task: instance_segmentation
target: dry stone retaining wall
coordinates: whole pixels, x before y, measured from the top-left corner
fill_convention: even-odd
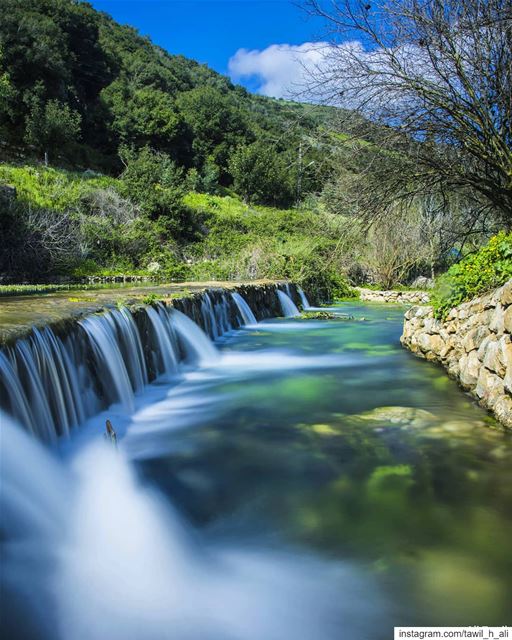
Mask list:
[[[360,295],[360,300],[367,301],[389,303],[418,304],[428,304],[430,299],[428,294],[424,291],[409,291],[387,290],[376,290],[359,287],[356,288]]]
[[[453,308],[444,321],[435,320],[431,306],[414,306],[406,312],[403,333],[401,339],[402,344],[420,357],[442,363],[447,369],[450,376],[458,380],[462,387],[475,396],[480,404],[493,412],[499,421],[507,427],[512,428],[512,279],[494,291]]]

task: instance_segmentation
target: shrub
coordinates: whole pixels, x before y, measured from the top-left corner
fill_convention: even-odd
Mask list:
[[[452,266],[444,275],[437,279],[436,284],[432,297],[434,311],[436,318],[444,318],[451,308],[480,294],[504,284],[508,279],[512,278],[512,233],[500,232],[489,240],[488,244],[483,247],[478,251],[467,256],[458,263]]]

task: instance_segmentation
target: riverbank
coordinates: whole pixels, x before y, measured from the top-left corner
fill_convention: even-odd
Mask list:
[[[504,426],[512,428],[512,279],[502,287],[451,309],[444,320],[434,318],[432,307],[414,307],[406,312],[403,333],[401,339],[402,344],[417,356],[442,364],[453,378],[478,401],[480,405],[491,411]]]
[[[420,290],[378,290],[362,287],[355,287],[355,289],[358,293],[361,300],[370,302],[387,303],[412,304],[428,304],[430,297],[427,292]]]

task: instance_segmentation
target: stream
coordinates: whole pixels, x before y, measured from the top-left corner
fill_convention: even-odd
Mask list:
[[[246,325],[211,342],[192,321],[175,312],[170,330],[156,310],[150,318],[162,356],[160,377],[148,385],[141,351],[134,340],[129,317],[114,320],[127,337],[118,351],[109,334],[114,322],[97,316],[80,321],[97,351],[110,354],[103,371],[117,381],[118,402],[88,414],[76,403],[61,410],[66,425],[84,413],[82,426],[67,437],[45,447],[14,423],[34,406],[20,407],[14,418],[2,415],[2,592],[4,637],[14,640],[381,640],[392,637],[393,625],[510,625],[512,596],[512,439],[437,366],[417,359],[400,347],[403,307],[345,302],[321,310],[334,314],[330,320],[296,318],[287,300],[280,300],[286,317],[257,323],[245,300],[235,300]],[[118,433],[117,451],[100,436],[108,417]],[[122,373],[116,362],[131,344],[135,354]],[[176,339],[191,357],[178,363],[171,342]],[[51,416],[40,422],[48,433]]]

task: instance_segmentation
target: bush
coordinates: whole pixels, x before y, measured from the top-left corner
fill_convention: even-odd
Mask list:
[[[500,232],[489,240],[488,244],[475,253],[469,255],[449,269],[444,275],[437,279],[436,285],[431,298],[436,318],[444,318],[450,309],[459,304],[487,291],[500,286],[512,277],[512,233]]]

